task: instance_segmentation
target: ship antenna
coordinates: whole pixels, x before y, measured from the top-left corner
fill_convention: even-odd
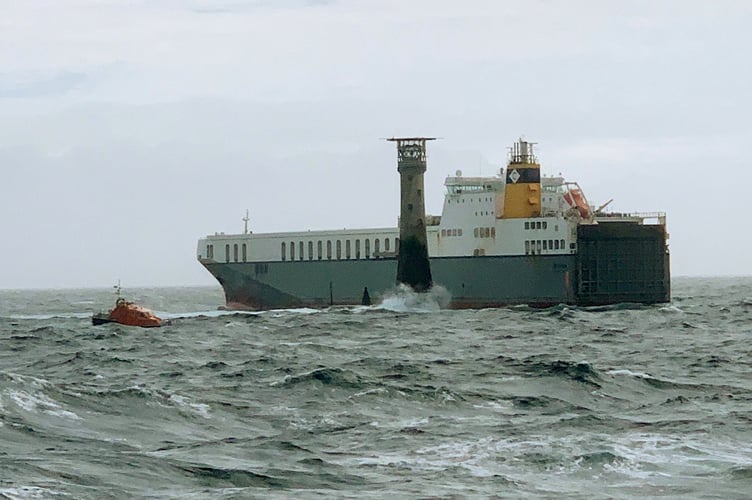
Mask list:
[[[244,234],[248,234],[248,229],[249,213],[247,208],[245,216],[242,220],[244,221]]]

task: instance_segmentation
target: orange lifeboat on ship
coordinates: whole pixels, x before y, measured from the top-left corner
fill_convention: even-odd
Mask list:
[[[564,195],[564,200],[572,207],[577,209],[582,218],[588,218],[591,214],[591,209],[581,189],[577,186],[569,189]]]
[[[102,312],[92,315],[92,321],[93,325],[100,325],[106,323],[117,323],[129,326],[148,327],[158,327],[169,323],[169,321],[164,321],[146,308],[139,306],[120,297],[120,288],[118,284],[117,289],[118,297],[114,308],[106,313]]]

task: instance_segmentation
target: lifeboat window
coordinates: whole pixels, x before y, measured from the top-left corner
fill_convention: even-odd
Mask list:
[[[290,254],[290,260],[293,261],[295,260],[295,246],[294,242],[290,242],[289,248]]]
[[[285,261],[286,259],[286,246],[285,242],[282,242],[281,245],[281,257],[282,261]]]
[[[229,262],[230,260],[230,249],[229,244],[226,244],[225,247],[225,256],[226,262]]]
[[[350,240],[346,240],[345,244],[346,252],[346,259],[350,259],[351,257],[351,242]]]
[[[339,261],[341,258],[341,253],[342,255],[341,248],[341,242],[342,241],[338,240],[336,242],[336,257]]]
[[[314,242],[310,241],[308,243],[308,260],[313,260],[313,243]]]
[[[242,261],[245,262],[247,261],[247,247],[246,243],[243,243],[242,246]]]
[[[375,254],[378,254],[380,251],[380,241],[377,237],[374,242],[374,250]]]
[[[320,260],[322,259],[322,241],[317,241],[317,259]]]
[[[365,258],[368,259],[370,258],[370,241],[369,239],[365,239],[365,244],[364,242],[365,248]]]
[[[304,244],[301,240],[299,243],[299,260],[304,260]]]
[[[390,249],[390,242],[389,238],[385,238],[384,243],[384,248],[387,253]]]
[[[355,257],[356,259],[360,259],[361,254],[360,253],[360,241],[361,240],[357,239],[355,241]]]
[[[332,259],[332,245],[331,240],[328,240],[327,243],[327,259],[330,260]]]

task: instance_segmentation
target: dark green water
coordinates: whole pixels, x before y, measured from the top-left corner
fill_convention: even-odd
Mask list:
[[[132,289],[127,296],[173,320],[171,327],[144,330],[115,325],[91,326],[90,314],[113,303],[111,290],[0,291],[0,496],[11,498],[254,498],[547,497],[596,498],[691,497],[744,498],[752,492],[752,278],[718,279],[675,279],[673,304],[663,306],[580,309],[561,306],[543,311],[520,308],[471,311],[441,311],[394,298],[384,307],[275,311],[256,314],[220,314],[221,290],[213,288]]]

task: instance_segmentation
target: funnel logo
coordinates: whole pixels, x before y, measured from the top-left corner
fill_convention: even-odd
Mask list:
[[[516,184],[520,178],[521,176],[517,170],[518,169],[514,169],[513,171],[509,173],[509,178],[512,182]]]

